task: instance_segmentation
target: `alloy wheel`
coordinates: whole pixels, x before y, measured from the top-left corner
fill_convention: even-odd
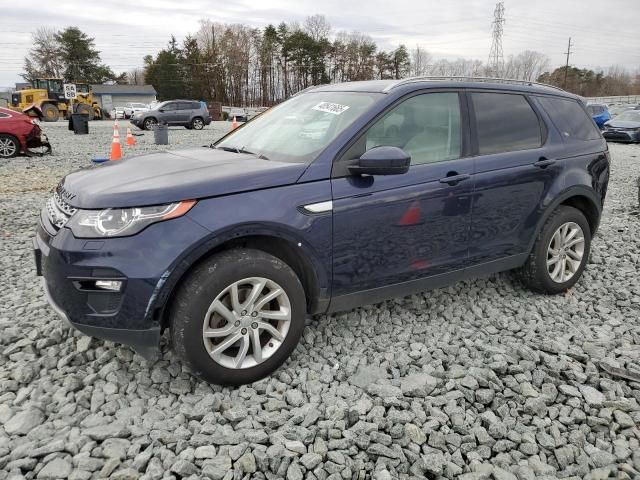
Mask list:
[[[583,230],[576,222],[568,222],[563,224],[556,230],[551,239],[547,251],[547,266],[548,272],[552,280],[557,283],[564,283],[570,280],[578,271],[583,261],[585,246],[585,239]]]
[[[8,158],[14,156],[16,152],[16,146],[14,141],[10,138],[0,138],[0,157]]]
[[[194,119],[192,123],[193,128],[197,130],[201,130],[203,127],[203,121],[199,119]]]
[[[269,279],[260,277],[249,277],[233,283],[225,288],[212,302],[205,315],[202,333],[205,347],[211,358],[217,363],[227,368],[234,369],[250,368],[262,363],[272,356],[280,347],[285,340],[291,324],[291,304],[285,290],[275,282]]]

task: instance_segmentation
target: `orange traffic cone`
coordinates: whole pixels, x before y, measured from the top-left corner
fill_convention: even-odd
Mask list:
[[[234,115],[231,127],[232,130],[236,129],[238,127],[238,123],[235,116]]]
[[[132,134],[130,127],[127,127],[127,129],[126,144],[129,146],[134,146],[136,143],[135,139]]]
[[[120,160],[122,157],[122,153],[119,132],[116,124],[114,128],[112,143],[111,149],[110,160]]]

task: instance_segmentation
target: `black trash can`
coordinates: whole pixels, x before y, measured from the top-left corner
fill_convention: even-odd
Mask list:
[[[164,123],[158,123],[154,128],[154,140],[156,145],[169,145],[168,136],[168,125]]]
[[[75,113],[70,116],[69,122],[69,130],[71,130],[76,134],[89,134],[89,115],[80,113],[81,114]]]

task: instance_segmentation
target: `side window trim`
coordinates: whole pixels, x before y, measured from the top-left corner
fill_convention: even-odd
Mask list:
[[[491,93],[511,95],[518,95],[524,97],[537,118],[540,131],[540,136],[541,142],[539,146],[532,148],[517,150],[509,150],[512,151],[519,151],[534,150],[545,146],[549,138],[549,128],[537,106],[528,93],[508,90],[472,89],[466,90],[467,102],[467,107],[469,110],[470,125],[472,152],[471,156],[478,156],[493,155],[509,153],[508,151],[497,153],[481,154],[479,148],[479,140],[477,128],[477,122],[475,109],[472,98],[473,93]]]
[[[411,92],[397,99],[374,117],[353,136],[339,151],[334,158],[332,164],[331,178],[339,178],[351,175],[347,168],[349,160],[344,158],[346,154],[354,144],[358,142],[369,130],[373,126],[388,113],[402,103],[415,96],[434,93],[457,93],[460,111],[461,145],[461,153],[460,157],[449,161],[454,161],[472,156],[470,145],[471,138],[468,129],[463,127],[468,126],[470,121],[469,112],[466,103],[464,89],[460,88],[448,88],[444,89],[423,89]],[[422,166],[421,164],[410,165],[410,169]]]

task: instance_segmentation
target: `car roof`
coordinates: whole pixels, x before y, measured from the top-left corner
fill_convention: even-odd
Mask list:
[[[514,91],[532,93],[560,95],[574,99],[579,97],[554,86],[530,81],[497,78],[475,77],[412,77],[398,80],[377,80],[349,82],[321,85],[306,89],[299,93],[314,91],[344,91],[378,93],[389,93],[400,88],[412,90],[434,88],[463,88]]]

